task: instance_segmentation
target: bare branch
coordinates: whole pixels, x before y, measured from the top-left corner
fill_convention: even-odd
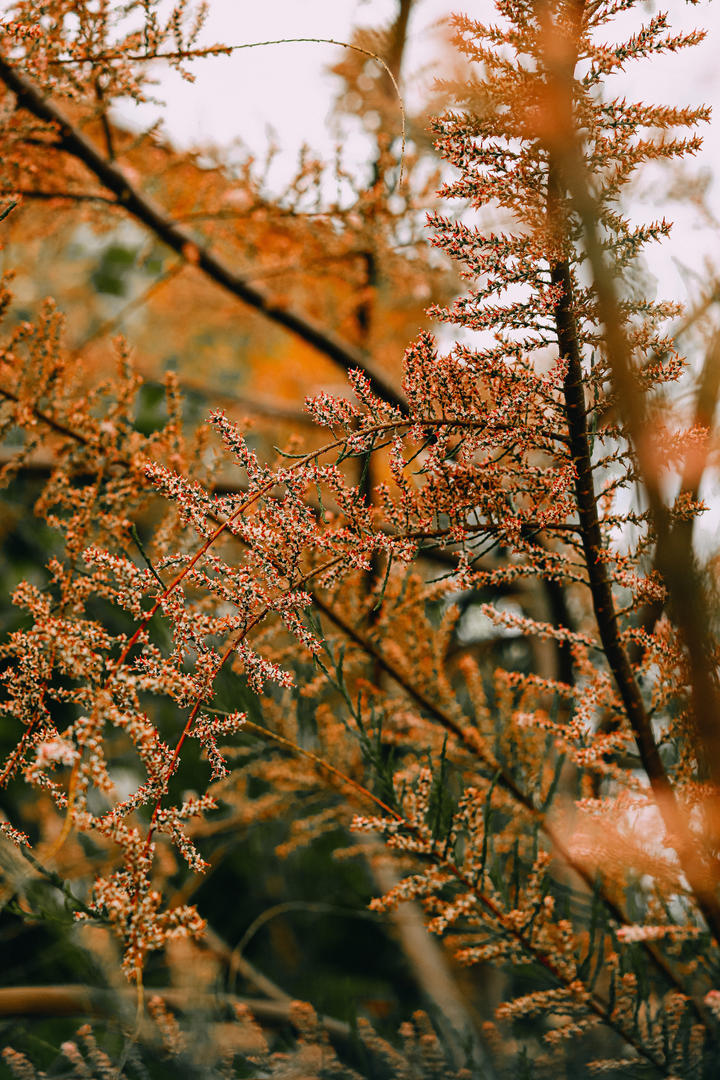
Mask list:
[[[232,295],[295,335],[346,371],[357,369],[366,374],[375,393],[385,401],[405,411],[405,400],[382,375],[372,370],[366,353],[346,343],[313,320],[273,301],[268,294],[251,285],[222,261],[194,234],[179,226],[152,200],[147,197],[125,174],[122,167],[109,161],[64,113],[30,80],[0,55],[0,78],[16,96],[19,104],[39,119],[58,127],[62,149],[83,163],[108,190],[112,192],[125,210],[152,231],[162,241]]]

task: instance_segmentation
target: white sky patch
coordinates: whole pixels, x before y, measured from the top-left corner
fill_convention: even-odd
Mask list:
[[[270,177],[280,190],[293,176],[301,147],[306,143],[319,157],[332,161],[338,141],[342,141],[346,166],[360,169],[368,163],[368,144],[359,131],[331,120],[329,113],[339,84],[328,70],[343,54],[339,47],[326,44],[294,43],[239,50],[228,57],[214,57],[196,62],[192,68],[197,80],[191,85],[170,69],[157,66],[157,96],[167,103],[167,109],[131,106],[125,117],[136,126],[145,126],[162,113],[166,132],[178,145],[230,145],[238,140],[260,159],[264,156],[272,133],[280,148]],[[397,0],[268,0],[263,4],[250,4],[242,0],[211,0],[210,15],[200,42],[238,45],[281,38],[318,37],[350,42],[354,26],[389,25],[397,13]],[[439,24],[454,9],[448,0],[417,0],[410,17],[405,72],[423,71],[421,82],[431,83],[440,33]],[[465,12],[479,18],[485,6],[480,0],[471,0],[459,6]],[[407,85],[403,92],[415,96]]]
[[[345,165],[350,171],[364,171],[371,151],[359,124],[329,116],[338,84],[328,69],[342,54],[337,46],[303,43],[241,50],[228,57],[215,57],[193,63],[194,83],[185,82],[169,67],[156,65],[157,95],[166,107],[128,105],[122,118],[139,128],[162,116],[166,134],[180,146],[241,146],[262,160],[273,137],[279,148],[270,175],[270,184],[280,191],[294,175],[301,146],[308,145],[314,155],[331,162],[340,142]],[[715,172],[720,160],[720,80],[717,76],[717,57],[720,53],[720,9],[707,1],[694,5],[675,0],[669,12],[672,33],[705,27],[709,34],[701,46],[628,64],[626,70],[606,80],[605,93],[660,104],[715,106],[718,121],[702,127],[703,151],[682,167],[695,174],[703,170]],[[201,43],[221,42],[234,45],[285,37],[321,37],[349,41],[355,25],[389,25],[397,12],[397,0],[270,0],[258,5],[239,0],[213,0]],[[678,223],[669,241],[646,248],[646,258],[658,284],[658,296],[686,301],[708,274],[703,262],[716,256],[718,235],[695,209],[666,201],[671,171],[654,167],[643,170],[628,211],[635,222],[664,215]],[[411,14],[403,74],[403,93],[411,109],[422,86],[431,87],[442,54],[448,55],[441,24],[454,9],[489,23],[499,21],[491,0],[416,0]],[[605,41],[622,41],[661,8],[651,0],[602,29]],[[720,218],[720,191],[714,183],[709,196]],[[694,280],[682,267],[694,268]]]

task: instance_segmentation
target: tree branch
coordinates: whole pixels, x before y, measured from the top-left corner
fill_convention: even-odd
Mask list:
[[[129,1014],[136,1004],[136,993],[133,989],[121,990],[107,990],[75,984],[0,987],[0,1017],[23,1016],[74,1016],[117,1017],[119,1007],[125,1006]],[[269,1000],[258,998],[238,997],[227,994],[202,994],[175,988],[153,988],[151,993],[162,998],[166,1005],[174,1009],[205,1012],[238,1004],[246,1005],[256,1020],[268,1023],[285,1023],[291,1019],[291,1001]],[[350,1025],[330,1017],[319,1016],[319,1022],[331,1035],[343,1039],[351,1039],[353,1034]]]
[[[152,200],[147,197],[125,174],[120,166],[107,160],[94,145],[36,85],[0,55],[0,78],[17,97],[18,104],[39,119],[58,127],[61,148],[84,164],[107,189],[112,192],[125,210],[148,228],[168,246],[200,269],[212,280],[234,296],[295,335],[346,371],[357,369],[365,373],[375,394],[406,413],[407,407],[404,397],[380,375],[372,370],[364,352],[346,343],[311,319],[273,301],[268,294],[251,285],[216,256],[193,234],[178,225]]]

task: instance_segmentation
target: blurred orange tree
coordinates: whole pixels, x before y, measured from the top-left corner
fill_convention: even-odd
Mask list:
[[[710,290],[679,326],[695,350],[686,359],[669,325],[683,309],[649,297],[636,258],[670,232],[667,220],[634,225],[622,197],[639,166],[694,154],[708,109],[657,107],[612,96],[612,76],[628,63],[699,43],[702,32],[674,35],[664,14],[638,26],[633,0],[497,0],[497,25],[454,17],[457,69],[437,89],[434,156],[421,116],[405,116],[398,95],[412,2],[401,0],[389,27],[358,31],[338,63],[339,109],[373,120],[367,176],[357,177],[303,153],[295,179],[276,196],[253,160],[178,151],[152,131],[134,134],[115,121],[116,102],[146,100],[153,63],[210,62],[233,47],[201,44],[202,16],[152,3],[26,3],[2,27],[4,254],[7,262],[0,372],[10,608],[2,614],[4,910],[11,958],[0,989],[0,1015],[26,1018],[4,1055],[12,1075],[148,1075],[383,1077],[607,1075],[711,1077],[718,1066],[718,705],[714,562],[699,563],[693,540],[703,477],[716,466],[714,414],[720,376]],[[70,1042],[65,1015],[97,1019]],[[270,939],[258,967],[244,953],[266,932]],[[606,25],[615,22],[627,37],[609,46]],[[450,257],[470,286],[460,297]],[[434,193],[461,203],[453,218]]]

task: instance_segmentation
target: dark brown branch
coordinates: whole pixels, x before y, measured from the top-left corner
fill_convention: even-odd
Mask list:
[[[619,312],[614,282],[605,262],[589,194],[581,195],[580,182],[568,175],[574,202],[582,218],[601,317],[606,329],[608,353],[627,429],[636,448],[657,538],[656,563],[669,593],[671,611],[683,637],[690,668],[693,713],[700,737],[704,763],[717,790],[720,786],[720,703],[708,630],[710,619],[707,601],[689,536],[683,531],[673,528],[659,488],[656,463],[649,459],[647,440],[648,423],[642,391],[634,378]],[[701,856],[688,827],[657,750],[650,723],[631,670],[629,659],[619,642],[616,619],[608,620],[609,611],[596,611],[601,636],[612,667],[635,735],[640,754],[666,825],[699,906],[716,940],[720,943],[720,907],[714,885],[718,879],[718,867]],[[600,570],[606,578],[604,563],[588,570],[597,578]],[[713,815],[717,819],[717,797],[711,800]],[[717,830],[717,820],[712,821],[712,831]],[[587,443],[583,442],[588,460]]]
[[[392,39],[390,49],[385,59],[390,70],[397,80],[400,76],[405,48],[407,43],[408,25],[412,7],[414,0],[398,0],[398,12],[392,30]],[[393,87],[389,84],[388,93],[392,93]]]
[[[603,556],[604,546],[599,520],[587,431],[582,363],[574,317],[572,285],[568,262],[561,262],[552,267],[552,281],[563,288],[563,296],[556,310],[558,345],[561,356],[569,362],[564,385],[564,395],[572,457],[576,473],[575,488],[583,547],[594,611],[602,644],[636,738],[643,764],[658,797],[667,798],[672,792],[640,693],[634,678],[626,652],[620,638],[611,585]]]
[[[385,401],[406,412],[406,401],[382,376],[372,371],[364,352],[346,343],[311,319],[275,302],[268,294],[251,285],[209,250],[198,237],[179,226],[156,204],[128,179],[121,167],[107,160],[92,143],[37,86],[0,55],[0,78],[17,97],[19,105],[42,121],[58,126],[62,149],[83,163],[117,199],[125,210],[148,228],[164,243],[201,270],[218,285],[274,322],[292,333],[345,370],[359,369],[367,375],[374,392]]]

